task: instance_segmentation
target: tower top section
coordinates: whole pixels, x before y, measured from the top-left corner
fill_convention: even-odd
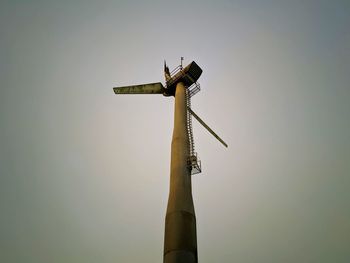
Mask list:
[[[197,82],[202,73],[202,69],[195,63],[197,62],[192,61],[191,63],[184,68],[182,68],[182,64],[174,69],[171,73],[165,72],[166,76],[166,96],[174,96],[175,94],[176,85],[178,82],[182,82],[186,87],[190,87],[193,84]]]

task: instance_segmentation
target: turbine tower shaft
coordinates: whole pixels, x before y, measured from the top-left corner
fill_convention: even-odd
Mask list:
[[[186,88],[183,82],[177,82],[175,92],[175,102],[174,127],[171,148],[170,189],[165,224],[164,253],[164,263],[198,263],[197,250],[196,221],[191,186],[191,170],[188,164],[190,153],[190,144],[187,126],[187,109]]]

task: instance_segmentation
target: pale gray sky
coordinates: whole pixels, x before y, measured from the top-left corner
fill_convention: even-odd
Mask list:
[[[0,230],[0,263],[31,263],[162,262],[164,223],[169,184],[170,148],[173,119],[173,99],[155,95],[143,96],[115,96],[112,90],[113,86],[163,81],[163,60],[167,59],[170,68],[177,66],[183,55],[187,64],[194,59],[204,70],[199,80],[202,90],[192,100],[193,109],[230,145],[227,150],[193,120],[196,149],[202,161],[203,173],[193,177],[193,194],[197,218],[199,262],[276,263],[350,262],[350,102],[350,1],[342,1],[87,1],[21,1],[13,0],[0,3]]]

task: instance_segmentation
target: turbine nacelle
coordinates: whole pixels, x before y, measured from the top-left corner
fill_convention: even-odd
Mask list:
[[[202,69],[193,61],[191,63],[184,68],[182,68],[182,66],[177,67],[173,72],[173,74],[169,73],[169,70],[167,66],[165,66],[165,73],[166,85],[167,93],[165,96],[170,95],[174,96],[175,94],[176,84],[179,82],[183,82],[186,87],[190,87],[192,85],[197,82],[202,73]]]

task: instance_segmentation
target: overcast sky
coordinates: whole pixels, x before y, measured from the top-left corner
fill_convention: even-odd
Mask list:
[[[193,177],[193,192],[197,221],[199,262],[276,263],[349,263],[350,257],[350,4],[348,0],[322,1],[272,1],[198,1],[24,1],[13,0],[0,2],[0,263],[64,263],[162,262],[165,213],[169,187],[170,155],[174,99],[158,95],[116,96],[111,87],[116,86],[163,81],[163,62],[165,58],[171,69],[178,65],[183,55],[185,64],[196,61],[203,70],[200,82],[201,90],[192,100],[193,110],[230,145],[227,150],[193,119],[196,150],[202,161],[203,172]]]

